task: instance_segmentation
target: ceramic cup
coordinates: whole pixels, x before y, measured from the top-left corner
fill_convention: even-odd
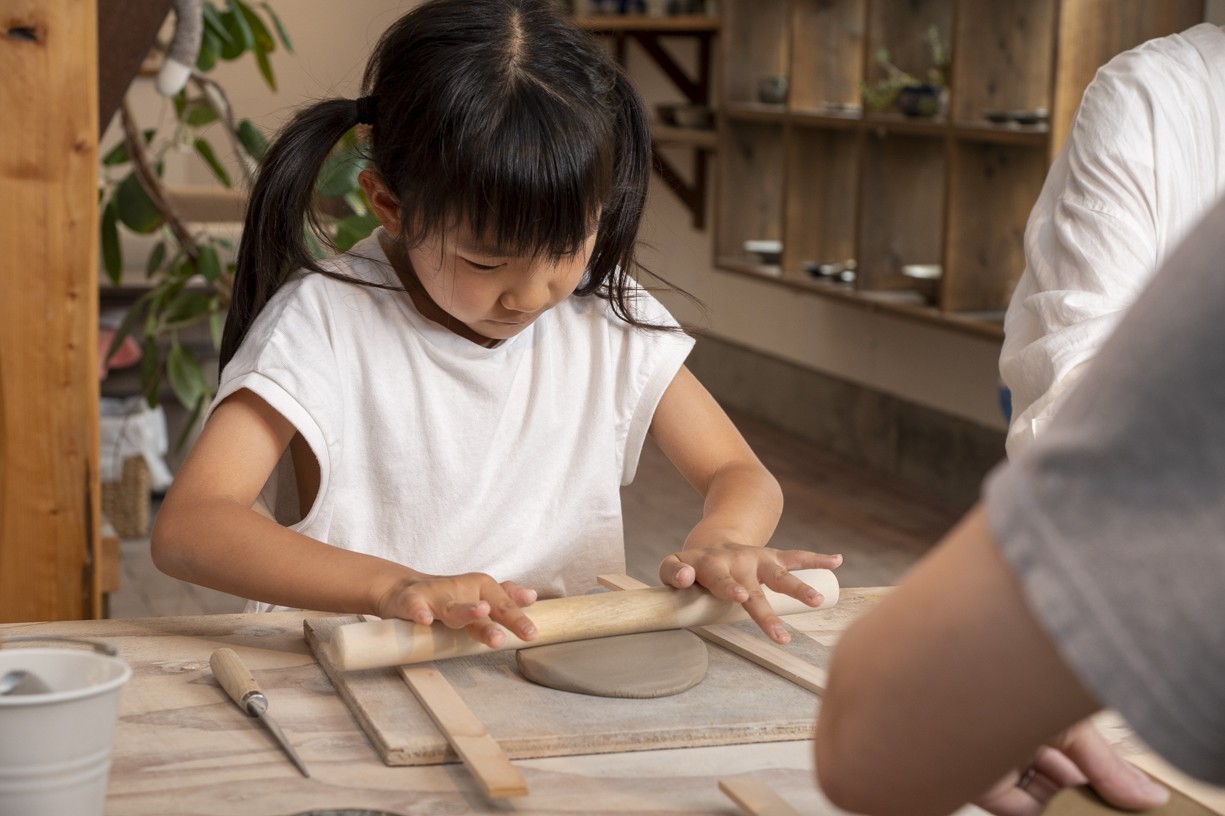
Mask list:
[[[783,74],[769,74],[761,77],[758,82],[758,98],[760,102],[768,104],[780,104],[785,102],[787,98],[789,83],[788,77]]]
[[[0,813],[27,816],[99,816],[103,815],[121,689],[131,677],[131,668],[119,658],[81,650],[61,648],[0,648],[0,676],[19,668],[36,676],[51,691],[0,696]]]

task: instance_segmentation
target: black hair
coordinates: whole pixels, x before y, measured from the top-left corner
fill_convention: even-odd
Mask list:
[[[627,290],[651,172],[650,130],[645,105],[621,69],[590,35],[577,28],[548,0],[431,0],[409,11],[384,33],[367,65],[362,81],[363,105],[344,99],[323,100],[300,111],[282,130],[262,162],[249,200],[220,357],[222,369],[232,357],[254,319],[291,271],[302,269],[344,278],[322,268],[310,253],[304,223],[327,243],[314,208],[316,178],[333,147],[361,118],[370,119],[366,143],[369,163],[398,201],[402,221],[400,239],[406,247],[461,223],[506,254],[560,257],[580,249],[596,225],[597,233],[586,276],[574,294],[605,297],[618,317],[638,326]]]

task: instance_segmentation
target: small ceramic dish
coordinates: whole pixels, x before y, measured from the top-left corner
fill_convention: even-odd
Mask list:
[[[780,262],[783,248],[782,242],[777,240],[760,239],[744,241],[743,248],[746,253],[754,254],[758,256],[763,264],[776,265]]]
[[[909,264],[903,266],[901,270],[902,274],[912,278],[924,280],[934,280],[939,279],[942,275],[942,266],[939,264]]]

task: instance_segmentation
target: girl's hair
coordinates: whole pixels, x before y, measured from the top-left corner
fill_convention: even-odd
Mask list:
[[[367,159],[399,203],[405,247],[461,224],[503,254],[558,257],[578,250],[598,225],[589,271],[575,294],[606,297],[619,318],[638,326],[627,293],[628,271],[635,267],[635,244],[649,184],[651,157],[649,126],[644,104],[620,68],[589,35],[576,28],[549,0],[432,0],[408,12],[383,34],[366,68],[362,87],[369,126]],[[325,240],[314,207],[315,181],[332,148],[360,119],[355,101],[333,98],[301,110],[281,132],[264,159],[251,194],[237,260],[237,273],[220,355],[222,369],[232,357],[256,316],[291,271],[301,268],[353,280],[321,268],[308,249],[305,224]]]

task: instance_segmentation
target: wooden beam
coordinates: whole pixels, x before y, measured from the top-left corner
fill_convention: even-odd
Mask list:
[[[741,808],[749,816],[799,816],[799,812],[793,808],[764,782],[754,778],[729,778],[719,780],[718,785],[719,789]]]
[[[0,204],[0,606],[0,622],[91,618],[100,615],[99,539],[97,303],[98,224],[97,211],[98,138],[96,9],[94,0],[6,0],[0,26]]]

